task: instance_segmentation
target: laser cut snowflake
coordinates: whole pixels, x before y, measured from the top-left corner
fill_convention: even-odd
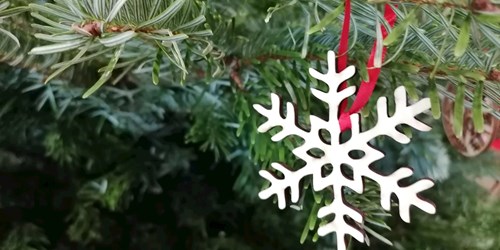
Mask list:
[[[341,132],[338,119],[338,107],[342,101],[355,93],[355,87],[351,86],[337,92],[339,85],[350,78],[355,74],[354,66],[350,66],[337,74],[336,69],[334,52],[328,51],[328,72],[323,74],[311,68],[309,72],[311,76],[326,83],[329,88],[328,93],[315,89],[311,89],[311,94],[329,105],[329,121],[310,115],[311,131],[303,130],[297,123],[297,115],[293,104],[286,102],[286,117],[281,110],[281,100],[275,93],[271,94],[272,107],[267,109],[260,105],[254,105],[254,109],[262,115],[269,119],[259,127],[258,132],[263,133],[275,127],[282,127],[282,130],[273,136],[272,140],[276,142],[282,140],[287,136],[294,135],[301,137],[304,141],[302,145],[294,149],[292,153],[306,162],[305,166],[297,170],[293,171],[279,163],[272,163],[271,166],[282,173],[284,178],[278,179],[269,172],[262,170],[258,173],[264,178],[271,182],[271,186],[258,194],[261,199],[267,199],[273,195],[277,195],[278,205],[280,209],[286,208],[285,189],[290,188],[291,202],[295,203],[299,201],[300,191],[299,182],[304,176],[312,175],[313,191],[319,191],[332,186],[335,198],[332,203],[319,209],[317,216],[321,218],[332,214],[336,217],[327,224],[319,227],[317,235],[322,236],[335,232],[337,239],[337,250],[346,250],[345,236],[350,235],[360,242],[364,242],[364,231],[346,220],[345,215],[358,223],[363,224],[363,214],[344,200],[343,188],[346,187],[358,193],[363,193],[363,177],[368,177],[380,185],[381,205],[385,210],[390,210],[391,204],[390,198],[393,193],[398,197],[400,216],[404,222],[410,223],[410,206],[413,205],[430,214],[434,214],[437,210],[431,202],[421,199],[418,194],[434,185],[433,181],[426,179],[420,180],[408,186],[402,187],[398,185],[398,181],[411,176],[414,170],[408,168],[401,168],[386,177],[370,169],[370,164],[384,157],[383,153],[369,146],[369,141],[378,136],[386,135],[403,144],[409,143],[410,139],[395,128],[399,125],[405,124],[421,131],[429,131],[431,128],[417,120],[415,116],[429,109],[431,104],[429,98],[425,98],[414,104],[408,106],[405,88],[401,86],[396,89],[394,94],[396,107],[394,115],[388,117],[386,96],[379,98],[377,102],[378,121],[374,127],[365,131],[360,131],[359,121],[361,116],[357,114],[350,115],[351,127],[351,137],[348,141],[341,144],[337,141],[326,142],[320,135],[320,130],[327,130],[333,138],[338,138]],[[346,164],[352,166],[353,173],[351,178],[347,178],[341,171],[341,164]],[[322,177],[322,167],[328,164],[334,167],[332,171],[327,177]],[[321,149],[325,154],[320,157],[311,156],[308,151],[314,148]],[[353,150],[365,152],[363,157],[354,159],[348,155]]]

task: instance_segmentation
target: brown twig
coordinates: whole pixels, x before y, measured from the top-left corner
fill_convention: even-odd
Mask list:
[[[92,20],[93,21],[88,21],[81,24],[73,24],[72,29],[82,34],[90,36],[94,36],[96,37],[101,36],[103,31],[110,33],[119,33],[132,30],[139,33],[153,33],[156,29],[149,27],[145,27],[137,29],[133,27],[126,25],[110,25],[100,21]],[[172,33],[177,34],[177,31]]]
[[[277,60],[284,61],[289,60],[293,60],[297,59],[294,57],[279,55],[267,54],[263,54],[250,59],[243,59],[242,62],[243,65],[251,65],[253,62],[253,60],[257,60],[261,63],[271,60]],[[306,56],[306,59],[312,61],[317,61],[322,60],[324,59],[319,56],[311,54],[310,54]]]
[[[240,91],[244,90],[245,89],[240,74],[240,59],[234,56],[229,56],[225,58],[224,59],[225,64],[229,65],[229,73],[230,77]]]
[[[434,0],[392,0],[388,1],[382,1],[384,2],[401,4],[408,3],[412,3],[422,5],[433,5],[445,7],[450,8],[452,8],[471,9],[471,7],[467,5],[457,3],[449,2],[441,2]]]
[[[496,69],[492,69],[491,72],[488,73],[484,71],[478,70],[474,71],[478,74],[482,76],[487,80],[494,82],[500,83],[500,71]],[[411,66],[415,66],[420,68],[419,73],[431,73],[434,68],[435,67],[431,65],[429,66],[423,66],[418,64],[414,64],[405,62],[400,62],[399,64]],[[447,71],[450,72],[463,70],[456,67],[451,66],[446,69],[446,71],[437,71],[435,75],[448,75]]]
[[[476,69],[476,73],[482,76],[487,80],[500,83],[500,70],[496,69],[492,69],[490,73]],[[288,60],[294,60],[297,58],[280,55],[265,54],[254,58],[261,63],[271,60],[279,60],[283,61]],[[426,66],[419,64],[408,62],[401,61],[403,62],[398,62],[399,65],[411,66],[420,68],[419,73],[431,73],[434,67],[433,65]],[[312,61],[324,60],[320,56],[310,54],[305,58]],[[449,72],[463,70],[455,66],[451,66],[445,70]],[[244,65],[251,65],[253,60],[249,59],[244,59],[242,61]],[[356,60],[352,60],[352,59],[348,62],[353,65],[357,64],[359,62]],[[445,75],[448,74],[444,71],[438,71],[437,74],[440,75]]]

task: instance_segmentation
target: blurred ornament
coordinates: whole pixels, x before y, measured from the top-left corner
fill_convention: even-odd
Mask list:
[[[494,3],[490,0],[473,0],[471,4],[472,9],[476,11],[491,14],[500,14],[500,8]]]
[[[443,102],[442,109],[443,107],[443,114],[442,121],[445,133],[450,143],[458,152],[467,157],[473,157],[478,155],[487,150],[495,139],[500,137],[500,120],[496,118],[490,113],[483,113],[484,124],[484,128],[483,132],[476,132],[473,122],[472,111],[470,108],[465,108],[463,120],[463,132],[461,137],[457,137],[453,130],[453,124],[454,100],[445,96]],[[452,84],[448,84],[447,88],[447,92],[455,94],[455,89]],[[498,108],[498,105],[494,105],[493,100],[486,98],[483,100],[489,105]],[[465,97],[470,102],[470,98]]]

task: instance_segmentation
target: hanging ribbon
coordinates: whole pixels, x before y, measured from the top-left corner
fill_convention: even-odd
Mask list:
[[[347,100],[343,101],[340,106],[340,112],[339,121],[341,132],[351,128],[350,115],[356,113],[360,112],[369,100],[372,94],[380,74],[381,68],[375,68],[374,65],[377,43],[375,40],[367,65],[368,75],[368,81],[362,81],[354,101],[350,109],[347,111]],[[348,42],[351,14],[351,0],[345,0],[345,12],[338,53],[339,57],[337,61],[337,71],[339,72],[343,70],[347,67],[347,59]],[[384,17],[389,25],[393,27],[397,17],[389,4],[385,4]],[[387,36],[388,32],[382,24],[381,27],[383,40]],[[383,46],[382,53],[382,60],[383,62],[386,52],[386,48]],[[340,90],[347,88],[347,83],[345,82],[340,85]]]

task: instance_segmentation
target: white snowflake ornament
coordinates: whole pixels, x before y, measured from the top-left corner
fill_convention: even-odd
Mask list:
[[[334,214],[334,220],[325,225],[319,227],[317,235],[322,236],[335,232],[337,237],[337,250],[346,250],[345,236],[350,235],[360,242],[364,242],[364,232],[359,227],[352,225],[346,220],[345,215],[360,224],[364,223],[362,212],[353,207],[345,201],[343,188],[346,187],[358,193],[363,193],[363,177],[367,177],[378,183],[381,191],[381,205],[386,211],[391,209],[391,195],[395,194],[399,201],[399,207],[400,217],[406,222],[410,222],[410,206],[413,205],[430,214],[434,214],[436,210],[432,203],[419,197],[419,193],[432,187],[435,183],[428,179],[422,179],[409,186],[402,187],[397,183],[403,179],[409,177],[413,174],[413,170],[409,168],[400,168],[390,175],[384,176],[370,169],[370,164],[384,157],[383,153],[371,147],[368,143],[377,136],[386,135],[403,144],[409,143],[410,139],[395,128],[399,125],[405,124],[421,131],[428,131],[432,129],[414,117],[430,108],[430,99],[426,98],[412,105],[407,105],[406,92],[404,87],[398,87],[395,91],[395,97],[396,109],[394,115],[388,117],[387,106],[387,98],[383,97],[379,98],[377,102],[378,121],[372,129],[361,131],[359,126],[360,114],[350,114],[351,127],[351,137],[348,141],[341,144],[333,138],[339,138],[341,131],[338,118],[339,107],[342,101],[355,93],[355,87],[351,86],[337,92],[340,84],[352,77],[356,73],[353,65],[340,72],[336,72],[336,61],[334,52],[328,51],[328,71],[325,75],[313,69],[308,70],[311,76],[328,84],[328,92],[323,92],[312,88],[311,93],[320,100],[328,104],[329,112],[329,121],[310,115],[311,127],[309,131],[303,129],[298,125],[296,111],[292,103],[286,103],[286,117],[281,111],[281,100],[275,93],[271,94],[272,107],[267,109],[260,105],[254,105],[254,109],[269,119],[258,128],[258,132],[263,133],[275,127],[282,127],[282,130],[273,136],[272,140],[276,142],[282,140],[287,136],[294,135],[301,137],[304,141],[302,145],[294,149],[292,153],[307,163],[304,167],[294,171],[290,170],[280,163],[272,163],[271,166],[282,173],[284,177],[280,180],[269,172],[263,170],[259,172],[261,176],[271,182],[271,186],[258,194],[261,199],[267,199],[273,195],[277,195],[278,205],[280,209],[286,208],[285,189],[290,188],[291,203],[298,202],[300,194],[300,180],[306,176],[312,175],[312,186],[314,191],[319,191],[331,186],[335,198],[332,203],[319,209],[317,216],[321,218]],[[353,177],[348,179],[341,171],[341,164],[346,164],[352,167]],[[307,152],[313,148],[320,149],[325,153],[320,157],[312,156]],[[332,140],[328,143],[320,136],[320,130],[325,130],[330,133]],[[333,167],[332,172],[326,177],[322,177],[322,168],[329,164]],[[364,151],[363,157],[354,159],[348,154],[352,151]]]

